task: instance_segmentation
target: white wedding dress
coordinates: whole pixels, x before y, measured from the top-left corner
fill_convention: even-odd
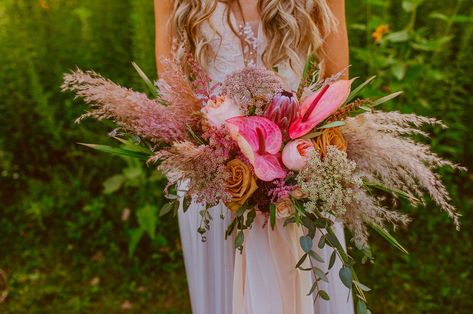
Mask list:
[[[319,287],[330,295],[330,302],[319,298],[314,304],[312,296],[307,296],[313,281],[311,273],[295,269],[295,265],[302,254],[299,245],[299,238],[302,234],[301,228],[293,224],[283,228],[282,221],[278,221],[274,230],[266,226],[264,216],[257,215],[253,228],[245,232],[245,240],[243,254],[234,250],[233,239],[225,240],[225,229],[232,219],[232,214],[223,204],[210,209],[213,218],[206,242],[202,242],[197,230],[203,205],[193,202],[185,213],[181,205],[179,212],[179,224],[193,314],[354,314],[351,293],[341,282],[337,275],[342,264],[338,260],[328,275],[329,283],[321,281]],[[243,57],[240,38],[233,33],[227,22],[226,5],[220,2],[209,23],[205,24],[202,30],[215,54],[208,61],[208,72],[213,81],[221,83],[227,74],[243,68],[245,64]],[[286,89],[293,90],[297,88],[301,74],[294,72],[287,64],[278,67],[278,72],[284,83]],[[328,246],[321,250],[314,244],[314,250],[327,262],[324,264],[312,261],[325,271],[332,251]],[[257,35],[258,51],[257,66],[261,66],[261,53],[267,43],[260,25]],[[335,230],[339,239],[344,240],[343,226],[339,223],[335,223]],[[231,22],[238,26],[235,16],[231,14]],[[186,190],[184,182],[179,190]],[[314,243],[318,243],[317,236]],[[220,218],[223,213],[224,219]]]

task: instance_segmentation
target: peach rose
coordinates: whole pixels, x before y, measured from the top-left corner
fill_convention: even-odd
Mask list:
[[[289,197],[288,197],[280,199],[275,205],[276,207],[276,216],[281,219],[288,218],[294,211],[293,205]]]
[[[306,196],[300,187],[296,187],[293,191],[290,192],[290,196],[294,198],[295,199],[299,200],[305,198]]]
[[[323,158],[326,154],[328,146],[334,146],[341,151],[347,151],[347,143],[341,131],[337,128],[329,128],[322,131],[322,134],[312,140],[313,145],[315,149],[319,152],[321,158]]]
[[[219,127],[228,119],[238,116],[242,115],[240,108],[233,99],[226,97],[218,97],[215,101],[209,100],[206,105],[201,111],[205,116],[210,125],[215,127]]]
[[[231,210],[235,212],[251,197],[258,187],[256,183],[256,179],[254,175],[247,164],[246,164],[239,159],[234,159],[227,163],[226,168],[229,176],[225,183],[226,191],[230,194],[231,198],[230,202],[226,202],[226,206]]]

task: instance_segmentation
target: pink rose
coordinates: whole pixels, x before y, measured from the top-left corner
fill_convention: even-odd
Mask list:
[[[298,139],[288,143],[284,148],[282,155],[282,159],[283,163],[288,169],[293,170],[299,170],[303,169],[306,165],[309,158],[311,152],[316,152],[311,142],[307,140],[302,139]]]
[[[226,97],[217,97],[216,101],[210,100],[208,101],[206,107],[202,108],[202,112],[205,116],[207,120],[211,125],[215,127],[219,127],[228,119],[242,115],[240,108],[233,99]]]

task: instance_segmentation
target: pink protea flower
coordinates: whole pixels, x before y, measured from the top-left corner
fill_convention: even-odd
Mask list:
[[[266,108],[264,116],[277,124],[281,130],[283,137],[287,138],[289,126],[298,118],[299,114],[299,104],[295,94],[287,91],[283,91],[274,96],[271,102]]]
[[[282,136],[279,127],[273,122],[267,118],[256,116],[248,116],[246,117],[236,117],[226,120],[226,124],[231,136],[238,144],[241,151],[253,166],[255,171],[255,175],[262,181],[271,181],[280,178],[286,177],[286,172],[281,162],[280,150],[282,145]]]
[[[288,169],[297,171],[303,169],[306,165],[310,157],[311,152],[315,154],[315,149],[310,141],[302,139],[298,139],[288,143],[285,147],[282,154],[282,160],[284,164]]]
[[[291,125],[289,129],[289,136],[293,139],[295,139],[303,136],[310,132],[311,130],[337,110],[345,101],[348,97],[350,92],[351,82],[350,80],[340,80],[332,84],[327,84],[318,91],[305,99],[300,108],[300,115]]]

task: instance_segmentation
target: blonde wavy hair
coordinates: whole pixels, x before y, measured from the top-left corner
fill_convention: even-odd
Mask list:
[[[317,57],[319,62],[323,62],[323,55],[321,48],[325,38],[328,34],[336,30],[337,22],[328,5],[326,0],[258,0],[258,8],[261,18],[264,33],[269,40],[268,44],[262,56],[264,65],[270,69],[288,60],[292,66],[303,63],[301,59],[312,53]],[[195,59],[203,65],[207,62],[208,42],[203,35],[201,29],[204,22],[209,20],[216,9],[218,2],[224,2],[229,9],[238,0],[174,0],[174,8],[171,20],[173,38],[179,46],[185,45],[187,51],[194,55]],[[227,10],[227,18],[230,22],[230,9]]]

